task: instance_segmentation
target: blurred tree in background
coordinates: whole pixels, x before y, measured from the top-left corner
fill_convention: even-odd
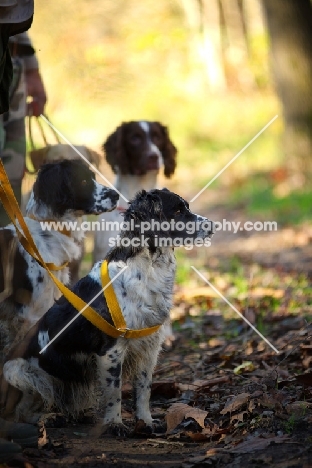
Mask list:
[[[289,161],[290,167],[294,173],[304,174],[312,180],[312,6],[310,0],[262,0],[270,36],[272,59],[272,65],[277,91],[282,103],[286,126],[285,131],[285,143],[284,148],[286,161]]]

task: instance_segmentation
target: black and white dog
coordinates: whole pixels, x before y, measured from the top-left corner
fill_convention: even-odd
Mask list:
[[[148,192],[142,191],[136,195],[124,215],[125,225],[118,244],[107,256],[108,269],[115,293],[128,328],[136,330],[161,324],[160,328],[151,335],[143,338],[113,338],[100,331],[80,314],[52,343],[53,339],[78,313],[64,297],[60,298],[29,332],[24,339],[12,352],[3,368],[3,375],[14,397],[1,396],[8,415],[14,408],[16,418],[30,421],[39,417],[35,412],[39,394],[47,410],[52,408],[75,415],[85,408],[95,404],[95,388],[99,385],[101,392],[101,405],[104,410],[103,429],[117,435],[126,433],[121,416],[121,375],[129,375],[133,383],[137,420],[143,420],[149,433],[152,429],[152,420],[149,405],[152,375],[164,337],[164,325],[168,321],[172,300],[176,264],[173,245],[182,245],[185,240],[194,245],[207,245],[214,231],[212,223],[207,219],[191,212],[187,202],[177,195],[165,189]],[[105,297],[101,293],[94,301],[93,298],[102,290],[100,270],[102,262],[98,262],[86,277],[82,278],[73,288],[74,292],[88,303],[92,301],[92,307],[109,322],[112,323]],[[190,235],[184,227],[190,222],[195,228]],[[3,394],[8,390],[3,385]]]
[[[64,161],[57,163],[43,165],[39,172],[26,209],[27,214],[25,218],[26,223],[42,257],[45,261],[60,266],[80,256],[81,248],[81,243],[84,233],[80,228],[80,216],[86,214],[98,214],[115,209],[119,195],[115,191],[101,185],[95,181],[94,175],[85,164],[80,161]],[[3,362],[4,356],[14,341],[19,339],[52,306],[54,302],[61,294],[46,272],[26,251],[19,242],[15,228],[12,224],[0,230],[0,252],[1,258],[0,277],[0,367]],[[65,284],[69,284],[69,268],[66,266],[60,270],[54,272],[58,279]],[[72,223],[70,227],[56,227],[44,230],[39,221]]]

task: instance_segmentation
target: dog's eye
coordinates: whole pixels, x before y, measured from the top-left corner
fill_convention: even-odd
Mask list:
[[[181,210],[179,209],[180,210],[176,210],[175,215],[177,215],[181,214]]]
[[[140,142],[141,144],[141,136],[138,134],[134,134],[136,135],[132,135],[130,138],[130,142],[135,145],[139,144]]]
[[[83,179],[85,180],[82,180],[81,185],[83,186],[87,185],[87,180]]]
[[[154,132],[153,134],[152,132],[152,140],[155,141],[159,141],[161,137],[158,133]]]

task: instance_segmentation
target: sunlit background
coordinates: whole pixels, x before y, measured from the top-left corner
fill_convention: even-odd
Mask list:
[[[137,119],[161,120],[169,127],[172,138],[179,150],[179,166],[174,182],[188,195],[202,186],[276,114],[280,112],[278,101],[274,93],[270,76],[268,56],[268,41],[258,0],[246,1],[243,18],[236,2],[224,2],[225,9],[221,13],[216,0],[208,1],[209,11],[201,13],[198,2],[190,0],[166,0],[137,2],[133,0],[118,1],[106,0],[70,0],[63,2],[57,0],[49,3],[37,1],[34,21],[30,34],[36,49],[48,95],[47,113],[52,121],[74,144],[85,144],[98,149],[108,135],[122,121]],[[255,145],[248,150],[222,178],[222,183],[234,183],[255,170],[268,170],[280,164],[281,156],[278,141],[282,126],[281,118]]]

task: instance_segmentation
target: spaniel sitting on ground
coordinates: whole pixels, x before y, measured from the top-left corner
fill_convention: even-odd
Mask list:
[[[87,214],[98,214],[115,209],[118,198],[118,194],[113,190],[101,185],[95,181],[94,175],[82,161],[64,161],[59,163],[47,164],[40,169],[26,209],[27,213],[25,220],[36,245],[45,262],[53,263],[57,266],[65,265],[62,269],[54,272],[56,277],[66,285],[69,281],[69,270],[67,263],[79,257],[81,253],[81,241],[84,234],[80,227],[80,216]],[[0,278],[0,369],[5,355],[15,338],[16,342],[53,304],[61,294],[46,272],[26,251],[19,242],[15,228],[12,224],[0,229],[0,253],[1,257]],[[71,222],[76,223],[76,229],[63,228],[46,230],[42,228],[40,221]]]
[[[96,403],[96,395],[101,394],[100,401],[104,414],[102,430],[117,435],[128,433],[121,419],[121,388],[123,375],[129,376],[133,382],[136,411],[136,419],[145,422],[147,433],[151,432],[153,423],[149,406],[152,376],[164,337],[164,325],[168,321],[171,308],[176,265],[173,246],[185,243],[189,245],[209,245],[214,228],[208,219],[190,212],[187,202],[167,189],[138,193],[126,211],[124,217],[126,222],[119,244],[111,250],[104,262],[98,262],[87,276],[81,279],[72,290],[87,303],[92,302],[92,307],[112,325],[112,318],[108,309],[108,299],[103,295],[101,278],[103,265],[107,267],[115,294],[127,326],[116,339],[101,331],[85,318],[62,296],[28,333],[22,342],[13,349],[4,366],[3,373],[5,379],[2,383],[2,398],[6,404],[5,414],[15,413],[15,417],[28,421],[38,419],[38,396],[44,402],[46,410],[54,409],[74,415]],[[132,338],[122,336],[128,329],[135,330],[156,326],[160,327],[148,336]],[[191,235],[181,224],[193,223],[194,229]]]
[[[114,185],[127,200],[132,199],[137,192],[142,189],[149,190],[157,188],[157,179],[159,172],[163,166],[165,177],[171,177],[174,173],[176,166],[176,148],[170,139],[168,129],[159,122],[143,121],[132,121],[122,123],[106,140],[103,146],[107,161],[116,175]],[[119,231],[116,227],[105,231],[95,231],[93,259],[94,262],[101,260],[105,257],[110,247],[109,240],[116,237]],[[120,197],[118,208],[113,213],[99,217],[99,222],[103,225],[102,221],[121,225],[123,218],[121,214],[127,207],[127,201]]]

